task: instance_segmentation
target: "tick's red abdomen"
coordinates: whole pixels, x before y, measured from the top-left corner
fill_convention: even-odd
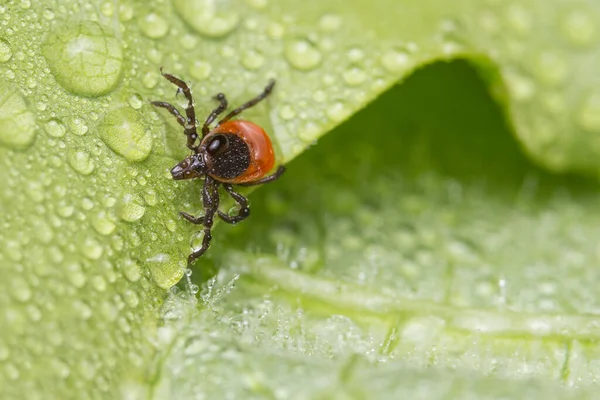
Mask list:
[[[234,178],[227,180],[217,177],[213,177],[223,182],[236,184],[241,183],[252,182],[265,176],[273,167],[275,163],[275,157],[272,144],[266,132],[259,126],[249,121],[241,120],[230,120],[218,126],[210,133],[234,134],[242,138],[247,145],[249,150],[250,164],[244,173]]]

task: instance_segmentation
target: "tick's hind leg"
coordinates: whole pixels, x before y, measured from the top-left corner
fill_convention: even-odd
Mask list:
[[[245,110],[254,106],[271,94],[275,84],[275,80],[270,80],[268,84],[265,88],[262,93],[257,96],[239,107],[233,110],[228,114],[221,120],[219,121],[218,125],[219,125],[227,121],[236,116]]]
[[[195,222],[187,218],[186,215],[197,221],[201,220],[204,227],[203,232],[204,234],[201,247],[188,256],[188,264],[190,266],[208,250],[211,240],[212,240],[211,231],[214,221],[214,216],[218,209],[219,204],[218,183],[211,178],[207,176],[205,180],[202,196],[205,212],[204,216],[196,218],[184,213],[183,216],[191,222]]]
[[[225,189],[231,196],[236,202],[239,206],[238,215],[230,216],[218,210],[218,215],[223,221],[231,224],[235,224],[245,219],[250,215],[250,211],[247,198],[240,194],[235,192],[231,184],[224,184]]]
[[[196,149],[194,145],[198,137],[196,129],[195,109],[194,108],[192,95],[189,87],[184,81],[168,73],[164,73],[162,67],[160,70],[163,77],[178,87],[178,92],[182,92],[188,101],[188,103],[185,110],[187,118],[184,125],[184,133],[188,138],[187,147],[193,150]],[[175,115],[170,109],[169,111],[174,115]]]

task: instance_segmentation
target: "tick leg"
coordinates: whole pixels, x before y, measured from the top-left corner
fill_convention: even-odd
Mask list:
[[[184,81],[170,74],[164,73],[162,67],[160,70],[163,77],[178,87],[178,92],[182,92],[188,101],[188,103],[185,110],[187,118],[184,125],[184,133],[188,138],[187,147],[193,151],[195,148],[194,143],[198,138],[196,127],[195,110],[193,104],[193,98],[189,87]]]
[[[234,190],[231,184],[223,184],[225,189],[231,196],[236,202],[239,206],[238,215],[230,216],[218,210],[219,217],[225,222],[232,224],[236,224],[241,221],[247,218],[250,214],[250,210],[248,206],[248,200],[242,195],[234,191]]]
[[[185,212],[179,212],[180,215],[188,221],[194,224],[203,224],[204,222],[204,216],[196,217],[192,216],[192,215]]]
[[[284,166],[280,166],[274,174],[255,181],[243,183],[240,183],[237,185],[242,186],[253,186],[271,182],[278,179],[285,171],[285,167]]]
[[[219,93],[213,98],[221,103],[216,107],[209,115],[203,125],[202,130],[202,136],[204,137],[210,130],[209,126],[217,117],[219,115],[227,109],[228,105],[227,99],[223,93]]]
[[[185,127],[185,120],[184,118],[176,108],[172,104],[160,101],[151,101],[150,103],[154,106],[156,107],[163,108],[170,112],[172,115],[176,117],[177,121],[181,126]]]
[[[214,221],[214,216],[218,209],[219,202],[218,183],[208,176],[206,176],[202,196],[205,212],[203,219],[202,223],[204,227],[203,231],[204,235],[201,247],[189,255],[188,260],[188,265],[192,265],[195,261],[203,255],[209,247],[212,240],[211,231]]]
[[[265,88],[262,93],[257,96],[239,107],[233,110],[228,114],[221,120],[219,121],[218,125],[219,125],[227,121],[236,116],[245,110],[254,106],[267,97],[272,91],[275,84],[275,80],[270,80],[268,84]]]

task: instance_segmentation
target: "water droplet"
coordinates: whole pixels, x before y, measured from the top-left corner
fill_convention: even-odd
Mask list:
[[[70,123],[70,128],[71,132],[79,136],[81,136],[87,133],[89,129],[86,123],[83,119],[79,118],[74,118]]]
[[[147,36],[154,39],[164,37],[167,33],[169,29],[169,25],[165,19],[159,15],[155,13],[151,13],[146,15],[146,16],[139,20],[139,25],[143,33]]]
[[[95,164],[88,153],[82,150],[78,151],[69,151],[67,155],[67,160],[70,166],[77,172],[83,175],[87,175],[91,174],[94,170]]]
[[[55,119],[51,119],[45,123],[44,128],[47,134],[52,137],[59,138],[64,136],[66,131],[66,127],[64,125],[61,120]]]
[[[30,288],[28,283],[22,278],[18,276],[11,278],[9,287],[11,297],[17,301],[22,302],[26,302],[30,300],[32,296],[32,292]]]
[[[150,89],[155,87],[158,81],[158,74],[155,73],[157,72],[148,72],[143,75],[142,79],[142,83],[145,87]]]
[[[113,16],[114,12],[114,5],[112,1],[106,1],[101,4],[100,9],[101,13],[106,16],[109,17]]]
[[[513,70],[506,70],[504,74],[505,81],[507,85],[509,91],[512,96],[516,101],[523,102],[528,101],[532,99],[536,92],[536,88],[532,80]]]
[[[134,308],[138,306],[139,302],[139,299],[135,292],[131,290],[126,290],[122,295],[124,301],[130,308]]]
[[[53,20],[55,16],[55,14],[53,10],[49,8],[46,8],[43,13],[43,17],[47,20]]]
[[[108,112],[99,126],[98,129],[100,137],[114,152],[131,162],[141,161],[147,158],[152,148],[152,137],[141,121],[139,114],[129,108],[122,107]]]
[[[43,44],[43,53],[53,74],[60,85],[70,92],[85,96],[98,96],[111,92],[118,84],[122,75],[123,57],[120,41],[116,39],[108,28],[94,22],[89,22],[84,24],[64,26],[54,31]]]
[[[119,265],[124,274],[127,279],[132,282],[136,282],[140,279],[142,271],[140,266],[134,261],[130,259],[126,259]]]
[[[522,36],[527,35],[530,31],[532,27],[532,17],[522,5],[517,4],[513,4],[507,8],[506,20],[508,25],[513,31]]]
[[[135,93],[128,97],[128,103],[131,108],[135,110],[137,110],[141,108],[143,104],[142,96],[136,93]]]
[[[562,32],[570,43],[576,46],[588,46],[596,42],[596,19],[594,11],[590,9],[586,10],[582,9],[573,9],[563,14],[560,26]]]
[[[298,131],[298,137],[302,140],[308,143],[312,143],[321,135],[322,131],[318,125],[311,121],[306,124],[303,128]]]
[[[320,29],[326,32],[334,32],[338,30],[341,26],[342,20],[340,16],[333,14],[325,14],[320,18],[319,25]]]
[[[119,17],[122,21],[126,22],[131,20],[133,18],[134,12],[133,6],[129,4],[123,3],[122,2],[119,6]]]
[[[322,56],[319,50],[311,43],[306,40],[293,40],[286,44],[285,49],[285,56],[289,63],[294,67],[301,70],[309,70],[314,68],[321,62]]]
[[[81,247],[81,252],[82,250],[83,255],[92,260],[98,260],[101,256],[103,252],[103,248],[99,242],[91,238],[87,238],[84,242]]]
[[[577,115],[577,119],[581,127],[589,131],[594,132],[600,132],[600,93],[595,91],[586,95],[584,99]]]
[[[268,2],[268,0],[246,0],[247,4],[248,4],[256,9],[263,9],[267,6]]]
[[[160,253],[146,260],[154,282],[160,287],[164,289],[168,289],[178,282],[183,277],[185,261],[175,259],[168,254]]]
[[[118,211],[119,217],[128,222],[133,222],[137,221],[142,218],[146,210],[144,206],[131,195],[125,195],[122,200],[119,206]]]
[[[22,260],[23,256],[20,246],[19,242],[13,240],[9,240],[5,242],[4,254],[10,259],[13,261],[17,262]]]
[[[36,134],[36,123],[34,115],[28,108],[23,96],[15,90],[7,85],[0,83],[0,144],[9,147],[22,150],[28,148],[34,141]]]
[[[196,60],[190,65],[189,70],[191,76],[196,80],[205,80],[210,76],[212,68],[210,63],[200,60]]]
[[[287,120],[291,120],[295,118],[296,116],[296,112],[292,105],[288,104],[283,104],[279,109],[279,115],[282,119]]]
[[[229,1],[203,0],[173,0],[172,3],[174,8],[181,18],[193,29],[200,34],[208,37],[215,38],[223,37],[233,31],[238,25],[240,20],[240,16],[237,10],[238,8],[231,5]]]
[[[568,66],[565,60],[569,59],[554,52],[547,51],[542,53],[537,57],[535,65],[536,71],[541,81],[549,85],[557,85],[564,82],[568,74]]]
[[[108,235],[114,232],[116,226],[109,218],[105,211],[101,211],[93,216],[91,220],[93,228],[99,233],[103,235]]]
[[[264,63],[264,56],[259,52],[255,50],[246,50],[241,60],[243,66],[250,70],[255,70],[261,67]]]
[[[358,67],[354,66],[345,71],[343,74],[343,78],[346,83],[351,86],[357,86],[361,84],[365,81],[367,76],[364,70]]]
[[[23,9],[29,9],[31,6],[31,1],[29,0],[21,0],[19,4],[19,6]]]
[[[326,110],[326,114],[328,118],[334,122],[340,122],[347,118],[350,114],[350,111],[343,102],[338,101],[330,105]]]
[[[106,282],[104,278],[98,275],[95,275],[91,280],[91,284],[93,288],[99,292],[103,292],[105,291],[107,286]]]
[[[10,60],[12,56],[12,52],[9,43],[3,39],[0,39],[0,63],[2,63],[6,62]]]
[[[411,65],[411,61],[409,53],[403,49],[397,48],[385,52],[381,58],[381,62],[384,68],[388,71],[392,73],[398,73],[406,71]]]
[[[285,28],[282,24],[275,22],[271,22],[268,27],[267,31],[269,35],[272,39],[281,39],[285,33]]]
[[[67,278],[71,284],[77,288],[82,288],[86,283],[86,277],[81,268],[80,264],[75,263],[67,266],[66,270],[68,271]]]

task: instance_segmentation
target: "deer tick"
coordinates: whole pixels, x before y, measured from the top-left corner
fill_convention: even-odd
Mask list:
[[[233,117],[254,106],[270,95],[276,82],[272,79],[260,94],[230,112],[211,128],[211,124],[229,107],[226,97],[222,92],[213,97],[220,103],[208,116],[202,126],[200,135],[197,131],[197,124],[192,95],[189,87],[184,81],[170,74],[164,73],[161,67],[162,76],[178,87],[177,92],[182,92],[188,102],[185,111],[185,118],[172,104],[160,101],[151,101],[152,105],[165,109],[176,118],[187,138],[187,147],[193,152],[171,169],[173,180],[195,179],[199,178],[204,180],[201,196],[204,209],[204,215],[196,217],[184,212],[180,212],[181,216],[193,224],[203,225],[203,238],[201,247],[192,251],[188,258],[188,265],[192,264],[207,251],[211,241],[211,231],[216,213],[223,221],[234,225],[250,216],[250,211],[247,198],[235,191],[234,186],[252,186],[274,181],[284,173],[285,169],[282,165],[273,174],[268,175],[275,163],[275,156],[271,142],[265,130],[258,125],[246,120],[232,120]],[[239,207],[236,215],[229,215],[219,210],[220,195],[218,190],[221,186],[233,199]]]

